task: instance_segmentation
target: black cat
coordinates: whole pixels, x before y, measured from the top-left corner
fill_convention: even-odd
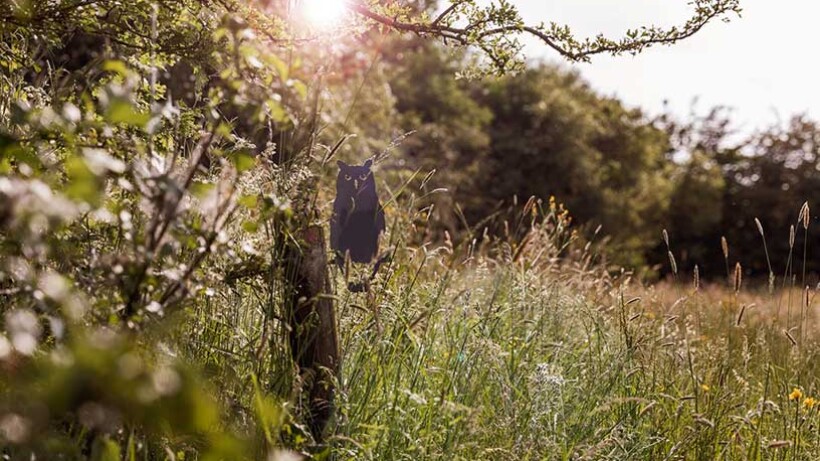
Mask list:
[[[331,222],[331,248],[336,252],[336,262],[340,268],[344,268],[345,257],[349,257],[351,262],[363,264],[372,262],[379,252],[379,236],[385,229],[385,216],[377,194],[375,181],[371,169],[373,159],[368,159],[362,166],[350,165],[338,160],[339,172],[336,185],[337,191]],[[382,260],[376,263],[373,273],[374,275]]]

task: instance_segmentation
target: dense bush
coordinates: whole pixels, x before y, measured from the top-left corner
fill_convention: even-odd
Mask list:
[[[224,279],[226,270],[256,257],[249,241],[259,222],[278,222],[279,232],[287,232],[288,201],[284,186],[274,189],[248,177],[248,169],[261,165],[278,172],[256,127],[295,133],[296,107],[306,104],[306,88],[287,74],[287,66],[272,54],[263,53],[244,19],[193,2],[179,1],[157,5],[147,2],[94,2],[88,5],[33,4],[13,12],[3,28],[0,165],[0,293],[5,334],[0,337],[0,354],[4,368],[2,397],[4,454],[24,458],[29,449],[43,459],[88,456],[98,459],[136,458],[136,453],[196,453],[206,459],[232,459],[265,450],[265,446],[238,441],[250,437],[222,418],[219,399],[202,383],[164,333],[165,326],[185,318],[187,310],[214,294],[210,287]],[[254,414],[262,418],[272,411],[260,406]]]

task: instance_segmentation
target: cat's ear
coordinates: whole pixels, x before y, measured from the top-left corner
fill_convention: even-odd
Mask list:
[[[343,170],[347,168],[348,168],[349,165],[344,162],[340,160],[337,160],[337,164],[340,169]]]
[[[374,159],[370,158],[366,160],[363,166],[369,169],[372,165],[373,164],[373,160]]]

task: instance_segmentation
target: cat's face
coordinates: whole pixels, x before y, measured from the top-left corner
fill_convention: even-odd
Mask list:
[[[337,177],[337,193],[346,193],[351,195],[355,195],[367,189],[371,188],[375,191],[375,183],[371,169],[372,165],[372,159],[368,159],[363,165],[349,165],[341,161],[336,161],[339,168],[339,173]]]

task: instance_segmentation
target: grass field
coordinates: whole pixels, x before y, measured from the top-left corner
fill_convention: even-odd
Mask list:
[[[257,377],[263,377],[273,396],[296,404],[287,411],[272,412],[286,446],[320,457],[331,454],[338,459],[546,459],[550,460],[777,459],[820,460],[818,349],[812,314],[814,291],[800,291],[769,293],[764,283],[760,288],[714,283],[696,288],[689,276],[647,288],[625,277],[613,278],[590,263],[593,256],[575,246],[565,226],[565,213],[553,206],[523,239],[512,238],[463,248],[413,248],[403,244],[393,229],[392,242],[399,242],[394,260],[377,278],[370,294],[351,294],[338,285],[338,309],[343,357],[333,434],[324,447],[311,447],[306,429],[300,426],[300,411],[284,350],[259,346],[266,339],[286,334],[281,324],[263,320],[271,298],[262,287],[246,287],[221,294],[226,298],[201,310],[190,327],[201,334],[181,336],[183,349],[210,369],[232,407],[258,408]]]

